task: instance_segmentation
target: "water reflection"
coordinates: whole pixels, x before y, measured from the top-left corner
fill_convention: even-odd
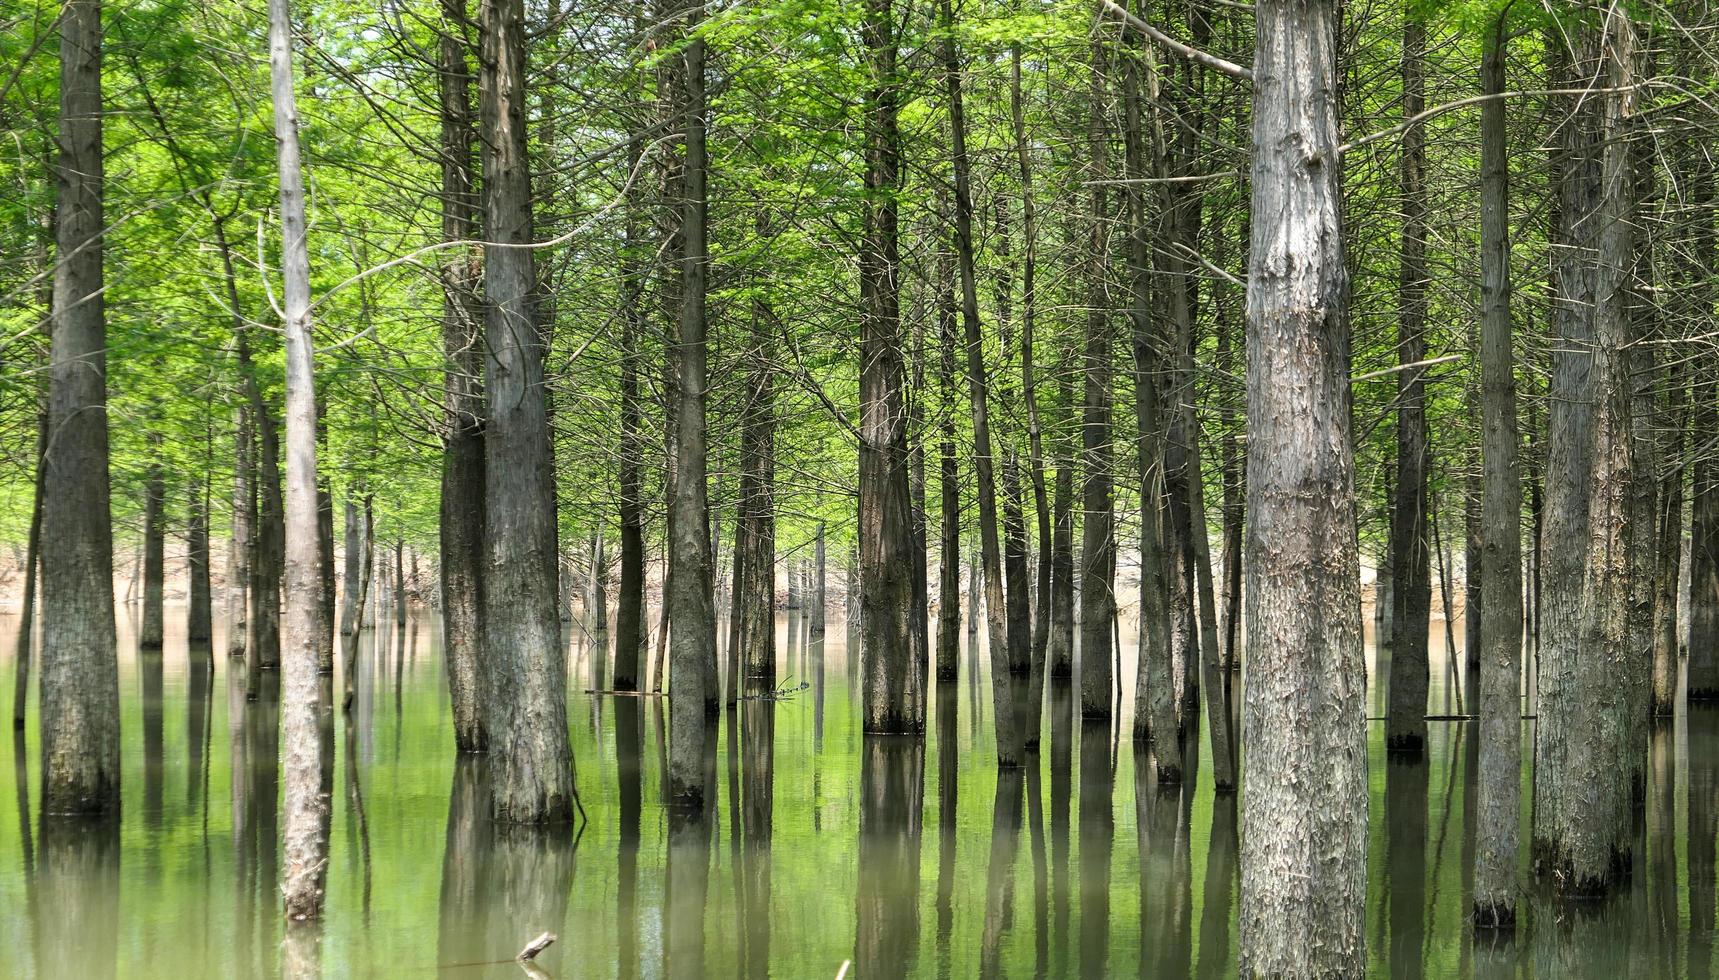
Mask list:
[[[1080,976],[1085,979],[1108,976],[1109,938],[1110,877],[1114,832],[1113,797],[1114,776],[1111,727],[1107,721],[1084,720],[1080,727],[1079,768],[1079,894],[1081,915],[1079,961]]]
[[[919,928],[919,883],[922,825],[924,743],[918,739],[875,735],[864,738],[861,746],[860,803],[858,846],[859,877],[855,904],[857,924],[853,960],[856,975],[868,978],[907,977],[914,971]]]
[[[1149,752],[1139,751],[1134,756],[1136,827],[1140,856],[1138,883],[1140,895],[1140,977],[1189,976],[1191,951],[1191,885],[1188,817],[1194,789],[1191,784],[1158,785]]]
[[[242,663],[180,645],[143,655],[122,635],[123,826],[45,822],[31,810],[35,746],[18,738],[0,782],[0,976],[276,977],[281,975],[519,977],[513,955],[539,931],[559,934],[538,969],[558,977],[832,977],[846,959],[854,976],[1234,976],[1238,874],[1237,797],[1217,794],[1201,765],[1205,731],[1182,741],[1184,784],[1160,787],[1147,760],[1110,725],[1081,723],[1069,681],[1044,678],[1041,751],[1023,771],[996,770],[983,633],[970,635],[959,681],[936,685],[926,740],[866,739],[860,729],[846,629],[811,638],[804,616],[778,619],[779,676],[810,684],[779,699],[751,691],[709,729],[703,761],[711,808],[703,815],[673,811],[662,803],[665,698],[588,696],[610,673],[607,637],[570,639],[574,749],[590,825],[584,834],[491,826],[483,758],[455,758],[436,621],[413,618],[402,631],[389,620],[345,649],[354,696],[350,715],[324,711],[323,785],[332,794],[328,919],[317,932],[287,932],[279,912],[279,675],[260,673],[256,701],[246,702]],[[1712,976],[1719,899],[1719,710],[1700,707],[1651,732],[1634,876],[1614,900],[1563,907],[1527,880],[1516,933],[1476,937],[1468,924],[1477,750],[1464,722],[1431,722],[1425,762],[1387,765],[1380,726],[1370,728],[1369,970],[1373,976]],[[1435,630],[1433,713],[1473,703],[1473,673],[1450,672]],[[1016,711],[1039,705],[1029,679],[1018,683]],[[10,702],[13,664],[0,662],[0,703]],[[0,654],[11,649],[13,620],[0,616]]]
[[[120,921],[120,825],[118,820],[44,816],[39,827],[39,861],[29,899],[29,912],[34,928],[35,967],[39,976],[89,978],[118,976],[117,941]]]
[[[1386,884],[1389,927],[1389,964],[1392,976],[1412,978],[1422,976],[1423,919],[1425,912],[1427,826],[1429,765],[1422,761],[1403,762],[1390,755],[1386,764],[1386,805],[1385,822],[1388,877]]]

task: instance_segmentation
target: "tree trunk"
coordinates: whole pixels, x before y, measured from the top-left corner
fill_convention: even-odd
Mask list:
[[[359,557],[356,586],[352,596],[353,608],[357,613],[356,625],[351,632],[352,640],[346,650],[343,707],[349,713],[355,696],[358,677],[357,663],[363,626],[362,616],[370,598],[373,563],[374,539],[372,518],[373,495],[367,494],[364,498],[363,514],[359,520],[360,538],[355,547]],[[349,518],[348,529],[354,526]]]
[[[1709,451],[1695,455],[1691,484],[1691,508],[1687,670],[1687,696],[1690,701],[1719,699],[1719,463]],[[1683,159],[1687,200],[1683,218],[1691,229],[1677,250],[1684,260],[1680,263],[1681,297],[1677,312],[1696,319],[1708,315],[1714,304],[1715,269],[1719,267],[1719,235],[1715,234],[1712,217],[1716,193],[1715,167],[1703,136],[1691,132]],[[1714,405],[1719,396],[1719,365],[1704,357],[1693,368],[1691,431],[1694,446],[1719,434],[1719,414]],[[1682,41],[1683,59],[1695,58],[1693,42]]]
[[[359,581],[362,576],[362,546],[364,530],[356,504],[349,495],[344,504],[343,535],[344,554],[342,580],[343,584],[342,619],[342,634],[355,637],[361,628],[361,608],[359,604]]]
[[[1337,4],[1331,0],[1261,0],[1256,5],[1252,189],[1254,230],[1248,291],[1247,358],[1249,440],[1245,603],[1249,665],[1245,703],[1240,925],[1240,971],[1247,976],[1361,976],[1365,967],[1367,758],[1348,364],[1348,280],[1341,232],[1337,111]],[[1286,824],[1284,813],[1303,815]]]
[[[621,304],[620,403],[621,456],[618,467],[621,562],[616,627],[614,683],[617,690],[639,690],[646,640],[644,505],[641,463],[646,444],[639,390],[640,340],[645,328],[644,271],[639,252],[648,245],[637,195],[630,184],[625,203],[624,240],[620,279]],[[638,172],[644,160],[644,138],[634,131],[628,145],[629,174]],[[643,15],[636,10],[634,20],[635,34],[641,34],[646,28]]]
[[[1014,724],[1013,700],[1009,682],[1014,647],[1007,619],[989,419],[989,393],[979,316],[973,238],[973,208],[970,187],[970,167],[965,144],[965,122],[961,86],[962,70],[954,38],[954,23],[950,0],[940,0],[940,19],[945,33],[942,54],[950,122],[953,173],[956,250],[961,289],[961,306],[974,437],[980,531],[993,694],[994,719],[1000,767],[1014,767],[1022,764],[1022,745]]]
[[[206,476],[190,480],[187,489],[187,558],[188,594],[187,639],[192,648],[206,647],[212,636],[212,606],[211,602],[209,521]]]
[[[809,636],[814,639],[821,638],[825,635],[826,629],[825,620],[827,559],[824,522],[820,521],[815,540],[814,556],[815,568],[812,587],[813,603],[808,630]]]
[[[120,802],[120,733],[117,655],[114,618],[108,427],[106,408],[106,334],[103,267],[102,7],[99,0],[66,0],[60,18],[60,107],[57,163],[57,256],[53,277],[49,447],[44,459],[42,538],[52,546],[42,549],[42,644],[39,712],[43,814],[116,813]]]
[[[1556,313],[1559,330],[1551,388],[1546,493],[1548,576],[1536,739],[1534,846],[1536,867],[1568,895],[1603,895],[1627,864],[1630,850],[1628,739],[1628,625],[1631,585],[1626,549],[1631,539],[1632,494],[1631,395],[1624,348],[1628,337],[1628,258],[1632,245],[1627,129],[1633,122],[1633,95],[1615,92],[1573,105],[1560,170],[1563,221]],[[1578,61],[1570,67],[1570,78],[1606,77],[1612,86],[1629,85],[1632,30],[1622,13],[1612,12],[1601,23],[1581,24],[1575,36]]]
[[[165,518],[166,488],[165,472],[159,461],[162,441],[160,433],[151,431],[146,438],[151,460],[145,483],[144,541],[143,571],[144,587],[142,619],[139,631],[139,647],[148,650],[160,650],[164,640],[165,560]]]
[[[1032,483],[1038,548],[1036,582],[1037,605],[1033,613],[1031,652],[1036,676],[1044,674],[1051,623],[1053,547],[1050,510],[1045,473],[1044,452],[1034,366],[1034,349],[1037,318],[1037,210],[1034,195],[1033,167],[1027,140],[1022,82],[1022,51],[1019,42],[1010,47],[1010,102],[1013,137],[1019,171],[1023,234],[1021,340],[1022,395],[1026,405],[1029,445],[1029,473]],[[1029,748],[1037,744],[1036,724],[1028,734]]]
[[[566,716],[565,654],[557,612],[557,526],[543,375],[548,337],[537,308],[531,185],[527,147],[523,0],[481,0],[479,69],[485,210],[485,377],[488,406],[485,479],[487,558],[484,603],[483,705],[491,756],[493,817],[506,823],[553,823],[571,820],[575,801]]]
[[[1411,759],[1423,756],[1429,671],[1428,657],[1431,590],[1428,554],[1428,481],[1431,453],[1427,423],[1424,368],[1398,372],[1395,500],[1391,523],[1392,634],[1386,743],[1388,752]],[[1427,212],[1425,131],[1417,124],[1404,131],[1400,175],[1404,216],[1399,257],[1397,353],[1400,367],[1426,361]],[[1424,24],[1411,13],[1404,23],[1401,71],[1404,89],[1403,115],[1411,120],[1424,109],[1426,32]]]
[[[705,806],[703,750],[708,715],[721,696],[714,674],[715,620],[712,599],[711,547],[707,521],[706,357],[706,277],[709,258],[706,248],[706,182],[708,170],[705,142],[705,41],[692,33],[702,18],[702,6],[690,7],[682,27],[690,38],[684,50],[683,90],[677,94],[685,125],[684,182],[680,229],[682,235],[680,309],[673,354],[677,372],[676,467],[673,486],[673,528],[670,542],[671,580],[668,600],[673,626],[669,650],[672,677],[670,791],[673,802],[696,807]]]
[[[482,752],[487,749],[479,679],[484,638],[484,536],[486,528],[482,310],[477,292],[482,259],[467,246],[450,250],[442,268],[442,344],[444,360],[444,428],[440,481],[439,553],[444,647],[457,752]],[[477,197],[473,188],[473,134],[469,26],[466,0],[443,0],[439,43],[440,161],[443,241],[470,241],[477,233]],[[352,580],[354,536],[350,532],[352,509],[348,502],[348,583]]]
[[[1141,505],[1139,610],[1139,640],[1133,737],[1138,744],[1151,743],[1157,781],[1166,785],[1180,783],[1182,752],[1176,724],[1176,705],[1171,660],[1164,515],[1165,446],[1158,405],[1158,380],[1163,354],[1154,335],[1152,308],[1152,235],[1148,217],[1147,154],[1143,129],[1149,126],[1154,163],[1161,160],[1163,135],[1158,106],[1144,107],[1141,89],[1141,62],[1155,72],[1146,40],[1134,32],[1127,38],[1138,51],[1127,51],[1120,69],[1125,118],[1125,169],[1127,177],[1129,304],[1133,354],[1138,475]],[[1165,276],[1165,285],[1171,290],[1180,289]]]
[[[956,345],[953,253],[945,246],[938,250],[937,307],[940,405],[939,488],[940,521],[939,626],[935,676],[938,682],[953,682],[959,677],[961,568],[960,543],[960,491],[955,419],[959,410],[956,377]]]
[[[1075,623],[1075,566],[1073,548],[1074,521],[1073,508],[1075,459],[1064,438],[1057,450],[1057,466],[1052,507],[1053,517],[1051,603],[1051,624],[1047,650],[1048,676],[1055,678],[1070,678],[1072,674]],[[1058,373],[1057,402],[1065,421],[1072,416],[1073,382],[1065,351],[1065,361]]]
[[[1221,511],[1222,545],[1220,563],[1222,583],[1219,617],[1222,634],[1223,668],[1233,671],[1239,664],[1238,649],[1242,601],[1243,516],[1245,507],[1245,448],[1238,436],[1246,407],[1238,404],[1235,394],[1241,389],[1236,383],[1235,349],[1233,339],[1233,316],[1227,299],[1232,293],[1219,283],[1214,298],[1214,310],[1217,323],[1216,366],[1221,379],[1219,400],[1224,432],[1220,441],[1222,498]],[[1214,263],[1223,266],[1225,256],[1221,248],[1228,241],[1220,227],[1215,235]]]
[[[1107,121],[1104,96],[1107,68],[1104,41],[1095,37],[1092,47],[1092,78],[1088,109],[1089,187],[1088,298],[1083,349],[1082,451],[1084,464],[1082,496],[1083,528],[1079,622],[1081,661],[1080,707],[1082,718],[1110,718],[1113,710],[1112,622],[1115,606],[1110,583],[1115,549],[1111,467],[1111,349],[1109,315],[1108,254],[1109,197],[1103,180],[1109,178]]]
[[[227,564],[225,593],[227,629],[227,652],[230,657],[244,657],[248,624],[249,567],[255,514],[254,482],[254,442],[248,404],[243,404],[235,412],[234,486],[231,501],[231,537]]]
[[[1012,330],[1013,311],[1011,289],[1012,248],[1004,196],[994,196],[995,225],[995,249],[998,265],[994,288],[999,344],[1004,360],[996,382],[1001,415],[1002,499],[1002,543],[1009,673],[1020,678],[1029,674],[1031,666],[1031,619],[1029,558],[1024,513],[1024,502],[1018,454],[1007,425],[1017,412],[1009,367],[1015,352]]]
[[[773,687],[775,683],[774,603],[775,595],[775,429],[774,388],[776,319],[765,298],[754,300],[749,357],[749,397],[741,422],[741,470],[735,547],[734,628],[745,673]]]
[[[323,712],[318,671],[322,613],[321,550],[317,470],[317,420],[310,311],[310,271],[291,50],[292,26],[288,0],[269,0],[271,86],[280,190],[284,313],[287,464],[284,527],[285,610],[282,643],[284,665],[282,701],[284,812],[282,892],[289,921],[319,918],[322,911],[328,840],[328,798],[323,789]]]
[[[1482,308],[1481,341],[1484,482],[1483,577],[1493,591],[1482,610],[1482,655],[1478,712],[1480,720],[1478,829],[1474,861],[1473,919],[1479,927],[1506,928],[1515,922],[1521,770],[1520,676],[1522,623],[1521,506],[1511,304],[1507,131],[1503,94],[1505,90],[1506,20],[1501,15],[1486,39],[1481,70],[1482,93],[1495,97],[1481,106]]]
[[[407,618],[403,539],[396,538],[394,553],[393,603],[396,625],[402,627],[406,624]]]
[[[334,673],[337,589],[335,567],[333,498],[328,477],[324,472],[319,479],[317,490],[317,504],[319,551],[318,585],[319,589],[318,630],[318,674],[329,678]],[[318,402],[318,430],[319,460],[326,449],[325,404]]]
[[[46,475],[45,459],[49,437],[49,415],[44,401],[43,410],[39,412],[31,516],[26,547],[21,605],[15,651],[16,671],[13,705],[13,729],[22,733],[25,727],[34,635],[43,510],[43,500]],[[17,743],[22,751],[23,740],[19,738]]]
[[[252,537],[252,556],[249,589],[250,610],[247,619],[247,664],[256,669],[275,670],[280,666],[280,617],[281,589],[284,571],[284,526],[278,425],[263,399],[253,373],[249,375],[248,385],[257,434],[257,519]]]
[[[906,418],[899,299],[899,246],[897,194],[900,190],[902,155],[898,118],[900,97],[893,0],[867,0],[861,34],[867,53],[867,79],[864,100],[866,213],[859,258],[861,300],[859,514],[864,731],[870,734],[922,734],[924,729],[924,678],[914,672],[912,504],[909,498]]]

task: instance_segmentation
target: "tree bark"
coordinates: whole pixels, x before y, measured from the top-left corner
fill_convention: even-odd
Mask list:
[[[210,574],[209,512],[206,477],[197,477],[189,481],[187,488],[187,563],[188,589],[187,638],[192,648],[207,647],[212,635],[212,612]]]
[[[1112,623],[1115,607],[1110,578],[1115,552],[1110,443],[1112,403],[1110,366],[1111,350],[1107,277],[1108,254],[1109,196],[1103,181],[1110,175],[1105,97],[1106,57],[1103,39],[1094,39],[1092,47],[1092,80],[1088,106],[1089,194],[1090,236],[1087,275],[1088,300],[1083,347],[1082,453],[1084,466],[1082,494],[1083,526],[1079,623],[1081,660],[1080,707],[1082,718],[1109,718],[1113,711]]]
[[[242,404],[235,411],[234,481],[231,502],[231,533],[226,575],[225,597],[227,629],[227,652],[230,657],[244,657],[248,630],[249,566],[255,515],[254,478],[254,442],[248,404]]]
[[[1052,506],[1053,513],[1051,623],[1047,649],[1048,675],[1054,678],[1072,677],[1075,622],[1075,566],[1073,548],[1074,521],[1073,502],[1076,460],[1064,438],[1057,450],[1057,468]],[[1057,401],[1062,418],[1072,422],[1073,380],[1066,359],[1070,355],[1065,351],[1065,362],[1058,374]]]
[[[939,354],[939,386],[941,401],[939,416],[939,495],[940,517],[939,626],[935,678],[940,682],[956,681],[959,675],[961,604],[960,491],[955,419],[958,411],[953,253],[945,246],[937,249],[937,315]]]
[[[488,577],[484,583],[483,705],[491,756],[493,817],[505,823],[557,823],[571,820],[575,803],[571,755],[566,719],[565,654],[557,612],[557,527],[544,382],[544,360],[548,339],[537,308],[530,164],[527,152],[523,0],[481,0],[479,15],[480,55],[478,59],[485,196],[485,312],[487,420],[485,482]]]
[[[284,571],[284,525],[278,424],[264,400],[248,355],[248,341],[241,337],[240,346],[257,436],[256,523],[253,527],[248,595],[250,606],[247,621],[247,665],[254,670],[276,670],[280,664],[280,627],[281,589]]]
[[[100,0],[66,0],[60,18],[60,107],[57,163],[57,259],[53,272],[52,333],[49,388],[51,437],[44,462],[42,537],[53,546],[42,549],[42,644],[39,715],[42,775],[41,807],[44,814],[115,813],[120,803],[120,733],[117,654],[114,619],[108,425],[106,409],[106,335],[103,264],[102,9]]]
[[[1133,738],[1139,743],[1151,742],[1156,779],[1165,785],[1180,783],[1182,754],[1176,721],[1176,703],[1171,660],[1164,515],[1165,444],[1158,403],[1158,383],[1163,354],[1156,337],[1152,309],[1152,231],[1148,215],[1148,152],[1143,131],[1149,128],[1153,162],[1161,160],[1163,136],[1158,106],[1145,107],[1141,87],[1142,60],[1153,71],[1143,37],[1130,33],[1121,66],[1121,86],[1125,116],[1125,170],[1127,178],[1129,305],[1134,363],[1135,435],[1141,505],[1139,611],[1139,641]],[[1180,287],[1164,278],[1169,290]]]
[[[622,326],[620,360],[620,419],[622,452],[618,468],[621,562],[616,624],[614,684],[618,690],[639,690],[646,653],[645,559],[643,482],[640,463],[646,446],[639,387],[640,341],[645,328],[644,269],[639,255],[647,237],[636,192],[629,189],[625,202],[624,240],[620,279]],[[629,173],[638,173],[644,158],[644,140],[640,133],[634,132],[628,146]],[[644,31],[643,13],[635,13],[636,34]]]
[[[479,675],[482,668],[486,502],[482,327],[483,311],[476,292],[481,273],[481,258],[466,246],[449,251],[442,268],[443,425],[443,453],[441,461],[439,543],[443,635],[456,750],[463,753],[486,751],[488,741],[481,710]],[[443,0],[438,53],[442,239],[448,243],[474,239],[477,229],[477,198],[473,188],[473,133],[468,9],[465,0]],[[350,584],[355,540],[350,531],[352,508],[348,503],[348,580]]]
[[[1506,17],[1501,16],[1486,37],[1481,70],[1482,94],[1495,97],[1481,106],[1481,344],[1484,482],[1483,575],[1492,592],[1482,609],[1482,653],[1479,702],[1479,776],[1478,829],[1475,850],[1473,916],[1478,927],[1507,928],[1515,922],[1521,770],[1521,708],[1520,685],[1522,623],[1521,506],[1511,301],[1507,133],[1505,102]]]
[[[923,734],[925,711],[924,678],[914,671],[912,506],[909,498],[907,437],[899,297],[898,194],[901,180],[902,152],[898,118],[901,95],[893,0],[867,0],[861,32],[868,58],[864,110],[866,213],[859,258],[861,299],[859,513],[864,730],[869,734]]]
[[[1027,141],[1022,80],[1022,51],[1019,42],[1010,47],[1010,102],[1012,130],[1019,173],[1023,231],[1021,345],[1022,396],[1025,401],[1029,443],[1028,467],[1033,490],[1038,550],[1036,574],[1037,605],[1033,613],[1031,647],[1035,676],[1044,674],[1050,631],[1052,592],[1053,541],[1034,360],[1037,319],[1037,254],[1038,224],[1034,188],[1032,160]],[[1028,734],[1028,742],[1036,746],[1037,725]]]
[[[1386,742],[1389,753],[1418,759],[1424,751],[1429,673],[1428,654],[1431,593],[1428,544],[1428,482],[1431,454],[1426,415],[1425,369],[1411,369],[1398,372],[1396,473],[1390,547],[1393,610]],[[1397,349],[1400,367],[1426,361],[1427,210],[1425,130],[1417,124],[1404,130],[1400,168],[1403,220],[1399,259]],[[1412,120],[1424,109],[1426,26],[1411,11],[1404,22],[1401,70],[1404,90],[1403,115]]]
[[[668,598],[673,629],[670,639],[671,699],[670,794],[675,803],[701,808],[705,803],[703,751],[707,715],[716,707],[721,693],[714,675],[715,620],[712,596],[711,545],[707,520],[706,358],[706,275],[709,258],[706,246],[706,184],[708,169],[705,141],[705,41],[694,33],[704,14],[701,4],[689,9],[682,28],[690,37],[685,46],[680,109],[684,110],[684,197],[681,203],[681,281],[678,335],[672,347],[677,374],[676,463],[673,486],[673,521],[670,545],[671,579]]]
[[[1625,749],[1630,723],[1628,624],[1632,585],[1627,553],[1634,510],[1630,504],[1635,465],[1631,434],[1631,395],[1625,349],[1629,334],[1628,261],[1633,244],[1628,129],[1633,123],[1633,95],[1616,91],[1572,106],[1562,168],[1563,257],[1558,273],[1559,364],[1553,376],[1546,485],[1548,568],[1545,648],[1540,657],[1540,699],[1536,737],[1534,844],[1536,867],[1569,895],[1598,895],[1608,891],[1630,856],[1630,766]],[[1576,58],[1571,78],[1605,77],[1612,88],[1629,85],[1634,31],[1620,11],[1611,11],[1602,22],[1575,25]]]
[[[13,706],[13,729],[21,733],[25,728],[33,645],[40,564],[43,503],[46,474],[45,460],[49,437],[49,418],[47,403],[43,401],[43,409],[39,411],[31,518],[26,547],[21,605],[15,651],[15,680]],[[22,752],[23,740],[19,739],[17,744]]]
[[[144,587],[142,618],[139,630],[139,645],[141,649],[158,650],[163,646],[165,610],[165,518],[166,488],[165,472],[159,461],[162,441],[160,433],[151,431],[146,438],[151,460],[145,482],[143,577]]]
[[[809,615],[808,636],[814,639],[823,637],[826,632],[825,616],[827,560],[825,534],[825,523],[820,520],[815,538],[814,553],[814,567],[811,580],[813,584],[810,588],[813,598],[812,610]]]
[[[1245,707],[1239,964],[1243,976],[1360,976],[1365,970],[1367,755],[1348,370],[1348,282],[1341,229],[1337,111],[1337,4],[1331,0],[1261,0],[1256,5],[1252,188],[1254,231],[1248,291],[1247,343],[1249,439],[1245,602],[1249,664]]]
[[[359,636],[363,628],[363,612],[369,602],[373,569],[374,538],[372,521],[373,495],[364,496],[362,518],[359,519],[360,537],[354,547],[360,558],[356,584],[352,598],[356,619],[350,634],[352,638],[345,655],[343,709],[349,713],[355,696],[358,677],[357,663],[360,644]],[[349,518],[348,529],[354,526]]]
[[[974,442],[981,544],[993,694],[994,721],[1000,767],[1022,765],[1022,744],[1016,728],[1009,680],[1014,652],[1005,599],[989,419],[989,387],[985,365],[978,305],[973,236],[973,214],[961,84],[962,69],[954,38],[954,22],[950,0],[940,0],[940,21],[945,34],[941,50],[949,112],[954,189],[955,239]]]
[[[741,469],[735,546],[734,621],[742,661],[747,675],[774,687],[776,658],[774,618],[775,592],[775,413],[774,402],[775,340],[778,324],[767,299],[760,297],[754,300],[749,351],[749,396],[741,420]],[[760,233],[769,233],[760,217]]]
[[[327,851],[328,797],[323,787],[323,711],[318,670],[322,615],[321,550],[317,471],[317,413],[314,378],[307,229],[291,51],[292,27],[289,0],[269,0],[269,47],[281,217],[286,379],[287,480],[285,490],[284,565],[285,595],[282,712],[284,804],[284,864],[281,886],[289,921],[319,919],[322,910]]]

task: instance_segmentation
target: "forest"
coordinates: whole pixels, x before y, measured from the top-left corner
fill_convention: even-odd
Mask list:
[[[1686,977],[1712,973],[1719,898],[1719,6],[1679,0],[0,0],[0,706],[10,709],[12,758],[0,785],[0,976],[600,976]]]

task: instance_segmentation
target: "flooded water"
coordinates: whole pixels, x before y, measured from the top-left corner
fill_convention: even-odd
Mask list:
[[[750,700],[725,713],[711,740],[708,776],[717,800],[705,820],[690,820],[662,805],[665,702],[589,695],[583,689],[608,687],[606,651],[571,625],[571,723],[580,790],[590,821],[580,832],[496,831],[484,817],[482,760],[455,760],[437,621],[418,615],[401,631],[386,623],[359,648],[359,689],[350,720],[336,717],[327,919],[313,937],[284,951],[278,889],[278,687],[272,677],[261,701],[247,705],[234,662],[218,656],[211,672],[170,629],[166,654],[140,654],[121,610],[124,818],[118,825],[38,820],[30,805],[38,784],[34,719],[0,775],[0,977],[272,977],[304,956],[329,977],[519,977],[512,955],[545,930],[560,938],[529,970],[555,977],[835,977],[847,960],[854,977],[1224,977],[1235,973],[1238,801],[1215,796],[1205,772],[1180,789],[1159,791],[1128,740],[1133,692],[1125,693],[1121,730],[1079,723],[1069,687],[1047,684],[1043,749],[1026,772],[997,774],[986,667],[970,646],[960,682],[938,689],[925,741],[861,739],[856,664],[838,618],[822,642],[807,642],[801,617],[781,617],[777,644],[785,686],[809,685],[780,701]],[[1656,732],[1633,877],[1620,897],[1586,906],[1555,905],[1532,887],[1514,938],[1476,941],[1468,924],[1476,746],[1472,723],[1433,721],[1425,765],[1385,764],[1382,723],[1371,721],[1368,955],[1373,976],[1702,976],[1713,968],[1716,821],[1719,817],[1719,712],[1699,709]],[[1457,715],[1473,698],[1449,664],[1434,622],[1432,713]],[[0,705],[11,705],[16,617],[0,617]],[[1385,671],[1369,646],[1369,671]],[[1371,714],[1384,705],[1376,682]]]

